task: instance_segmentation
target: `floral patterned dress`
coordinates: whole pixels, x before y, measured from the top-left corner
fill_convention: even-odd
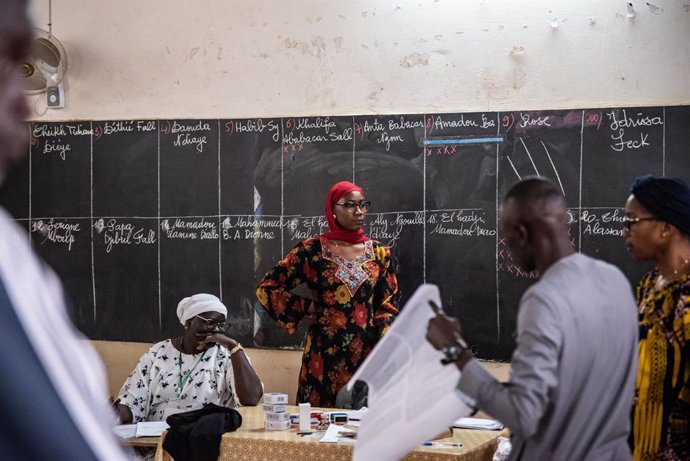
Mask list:
[[[637,298],[640,312],[639,361],[633,411],[633,420],[631,436],[633,440],[633,460],[638,461],[661,460],[690,460],[690,276],[686,276],[660,289],[654,287],[658,272],[655,270],[643,278],[637,289]]]
[[[268,313],[280,326],[292,334],[305,316],[310,320],[299,379],[297,402],[310,402],[313,406],[334,407],[338,391],[345,385],[393,321],[398,312],[396,299],[397,279],[391,260],[390,249],[375,241],[366,240],[364,254],[350,261],[334,254],[327,240],[321,237],[304,240],[294,248],[266,275],[257,288],[257,297]],[[294,294],[290,290],[305,282],[311,292],[312,300]]]

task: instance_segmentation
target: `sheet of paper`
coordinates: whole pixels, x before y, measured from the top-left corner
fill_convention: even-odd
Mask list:
[[[334,424],[330,424],[325,432],[319,441],[327,443],[338,443],[343,433],[352,433],[356,431]]]
[[[362,408],[358,410],[354,410],[344,411],[348,416],[349,421],[351,422],[356,421],[360,421],[368,409],[367,407],[362,407]]]
[[[471,429],[494,430],[499,430],[504,428],[503,424],[496,420],[479,418],[463,417],[455,421],[452,425],[453,427]]]
[[[147,422],[143,422],[137,423],[136,433],[136,437],[146,437],[159,436],[169,428],[169,425],[164,421],[151,421]]]
[[[419,287],[404,307],[388,334],[384,336],[357,371],[348,384],[351,389],[356,380],[366,381],[369,387],[368,410],[363,416],[359,429],[353,455],[353,461],[398,459],[445,430],[460,417],[468,415],[471,411],[460,398],[456,390],[461,372],[453,365],[444,366],[440,362],[443,354],[431,346],[425,338],[429,319],[435,315],[429,305],[429,299],[441,306],[439,290],[435,285],[426,284]]]
[[[338,427],[334,424],[330,424],[327,429],[325,433],[319,441],[327,443],[336,443],[339,437],[338,432]]]
[[[356,444],[356,439],[352,438],[344,437],[340,437],[338,440],[337,444],[342,445],[352,445]]]
[[[123,438],[134,438],[136,435],[136,424],[127,424],[125,425],[118,425],[113,427],[113,430],[116,436]]]

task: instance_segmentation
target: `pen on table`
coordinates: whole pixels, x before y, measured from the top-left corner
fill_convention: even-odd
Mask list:
[[[425,442],[421,444],[423,445],[421,446],[427,446],[446,447],[461,447],[464,445],[460,442]]]

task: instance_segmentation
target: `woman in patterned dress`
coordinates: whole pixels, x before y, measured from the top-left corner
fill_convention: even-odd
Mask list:
[[[216,296],[208,294],[197,294],[183,299],[178,305],[177,315],[185,330],[183,336],[165,340],[155,344],[141,357],[137,365],[125,382],[115,403],[122,423],[165,420],[168,415],[200,408],[207,403],[234,408],[240,405],[257,405],[263,393],[263,386],[239,343],[225,334],[225,323],[227,309]]]
[[[297,402],[310,402],[313,406],[334,407],[338,392],[348,381],[391,324],[398,312],[396,297],[397,281],[389,248],[368,238],[364,233],[363,227],[366,214],[370,206],[361,188],[347,181],[343,181],[331,186],[325,205],[329,231],[314,238],[306,239],[293,248],[261,281],[256,292],[257,297],[268,313],[279,325],[291,334],[295,332],[300,321],[307,316],[309,325],[299,378]],[[311,293],[311,299],[295,295],[292,290],[305,282]]]
[[[634,461],[661,460],[690,460],[690,189],[682,180],[644,176],[635,180],[625,207],[627,220],[624,235],[628,250],[637,260],[653,260],[657,266],[644,276],[637,288],[637,298],[639,310],[639,361],[632,417],[631,441]]]

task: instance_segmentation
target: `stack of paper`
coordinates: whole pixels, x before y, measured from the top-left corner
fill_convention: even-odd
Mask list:
[[[468,429],[494,430],[498,430],[503,429],[503,424],[496,420],[490,419],[475,418],[467,417],[457,419],[453,424],[453,427]]]
[[[150,421],[148,422],[140,422],[135,424],[119,425],[114,427],[113,429],[116,435],[122,438],[153,437],[159,436],[169,428],[169,425],[164,421]]]

